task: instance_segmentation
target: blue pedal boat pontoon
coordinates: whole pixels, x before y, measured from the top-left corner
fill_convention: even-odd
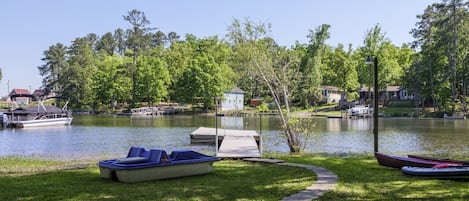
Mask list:
[[[120,182],[130,183],[153,180],[157,180],[188,176],[205,174],[210,173],[213,169],[213,162],[221,160],[218,158],[213,156],[209,156],[190,150],[174,151],[168,156],[164,150],[150,149],[149,151],[139,147],[131,147],[128,153],[127,157],[123,158],[99,161],[98,165],[100,169],[101,177],[108,179],[122,181]]]

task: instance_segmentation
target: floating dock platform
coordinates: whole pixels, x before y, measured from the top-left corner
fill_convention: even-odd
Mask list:
[[[256,131],[252,130],[241,130],[221,129],[201,127],[196,130],[190,134],[191,139],[191,143],[215,143],[215,139],[218,132],[219,150],[218,148],[217,157],[226,158],[257,158],[261,157],[260,144],[260,135]]]

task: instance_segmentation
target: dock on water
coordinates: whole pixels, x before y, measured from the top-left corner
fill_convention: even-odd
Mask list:
[[[228,158],[254,158],[261,157],[260,144],[260,135],[256,131],[252,130],[243,130],[221,129],[201,127],[196,130],[190,134],[191,139],[191,143],[215,143],[215,138],[218,132],[219,144],[219,148],[217,152],[217,157]]]

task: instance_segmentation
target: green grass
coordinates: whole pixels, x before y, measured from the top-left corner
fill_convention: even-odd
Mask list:
[[[315,156],[311,157],[303,156],[280,156],[279,158],[286,160],[290,162],[315,165],[327,168],[338,175],[339,181],[337,188],[333,191],[325,194],[318,200],[436,200],[469,200],[469,182],[462,180],[446,180],[428,179],[416,177],[410,177],[403,174],[400,170],[396,169],[379,166],[374,157],[368,156],[353,156],[344,158],[338,157]]]
[[[110,181],[100,178],[98,168],[92,164],[83,169],[72,169],[64,170],[59,167],[75,162],[49,162],[37,160],[14,158],[0,158],[1,165],[0,182],[0,200],[278,200],[286,196],[297,192],[312,184],[315,177],[309,171],[299,168],[226,160],[215,163],[214,170],[211,174],[184,178],[128,184]],[[362,155],[344,156],[269,154],[273,157],[296,163],[309,164],[327,168],[339,176],[339,180],[336,190],[324,194],[319,200],[450,200],[469,200],[469,180],[446,180],[428,179],[406,176],[396,169],[379,166],[373,156]],[[47,168],[50,164],[55,168]]]
[[[37,160],[14,158],[0,159],[2,170],[0,177],[0,200],[279,200],[284,197],[304,189],[313,183],[315,176],[310,171],[300,168],[226,160],[215,163],[213,172],[206,175],[131,184],[125,184],[100,178],[99,169],[93,164],[81,169],[56,169],[62,165],[70,165],[64,162],[49,162]],[[55,168],[46,168],[50,165]]]
[[[407,117],[414,116],[418,113],[416,113],[416,109],[411,107],[384,107],[379,109],[379,112],[384,114],[386,116]]]

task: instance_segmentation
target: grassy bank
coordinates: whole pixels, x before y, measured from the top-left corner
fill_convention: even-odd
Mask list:
[[[316,156],[312,157],[302,156],[276,156],[279,158],[287,160],[291,162],[316,165],[326,168],[337,174],[339,178],[339,182],[336,190],[332,192],[327,193],[318,200],[436,200],[469,200],[469,184],[468,180],[446,180],[428,179],[406,176],[399,171],[401,170],[379,166],[374,158],[370,156],[356,156],[344,158],[336,157],[328,157]]]
[[[0,195],[0,200],[278,200],[286,196],[297,192],[312,184],[315,179],[314,174],[307,170],[300,168],[278,166],[226,160],[215,163],[213,174],[158,181],[145,182],[133,184],[125,184],[102,179],[99,174],[99,170],[96,165],[92,163],[86,166],[80,165],[76,169],[71,162],[51,162],[9,157],[11,158],[0,158],[0,189],[4,189]]]

